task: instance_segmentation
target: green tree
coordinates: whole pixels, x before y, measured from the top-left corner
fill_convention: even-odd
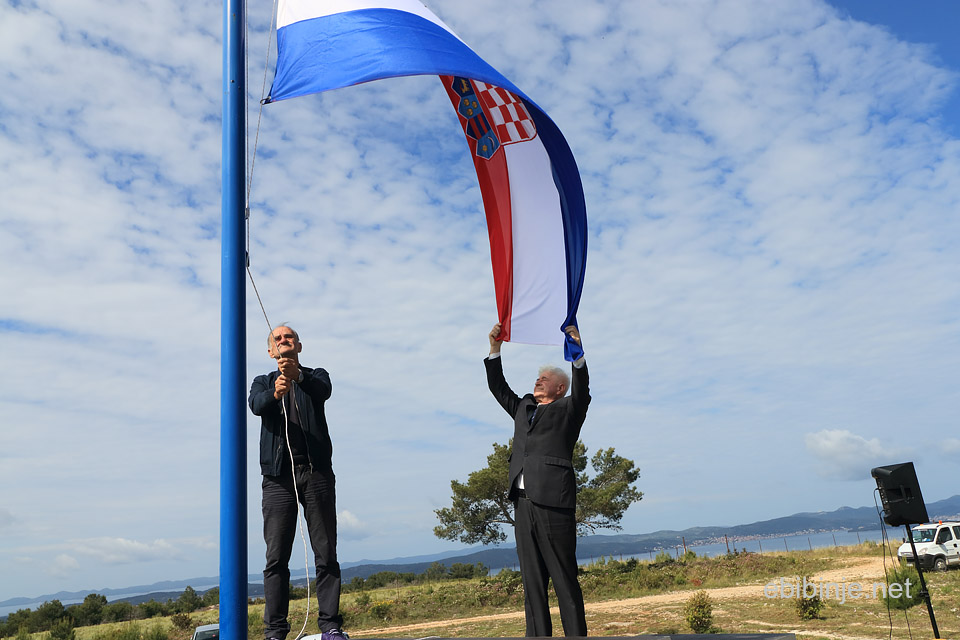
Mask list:
[[[298,600],[303,599],[307,597],[307,586],[300,587],[291,582],[290,581],[288,591],[288,598],[291,600]]]
[[[358,576],[354,576],[349,583],[343,584],[343,591],[346,592],[362,591],[365,587],[365,582],[364,578]]]
[[[201,598],[191,586],[187,586],[184,591],[179,597],[176,603],[176,611],[190,613],[202,607],[203,603]]]
[[[448,573],[448,568],[442,563],[438,562],[434,562],[424,571],[424,577],[428,580],[436,581],[437,580],[441,580],[447,577]]]
[[[28,608],[18,610],[14,613],[9,614],[7,618],[5,636],[20,635],[21,629],[25,629],[29,634],[29,621],[33,610]]]
[[[213,587],[204,592],[202,597],[203,605],[207,607],[219,605],[219,587]]]
[[[494,452],[487,457],[488,467],[470,473],[466,484],[453,479],[451,486],[453,493],[451,507],[434,510],[441,524],[434,529],[434,534],[441,539],[460,540],[468,544],[489,544],[505,541],[507,536],[502,529],[502,525],[514,525],[513,504],[508,498],[508,483],[509,461],[512,445],[512,439],[508,445],[493,444]]]
[[[139,613],[141,617],[147,619],[166,615],[169,608],[162,603],[158,602],[154,599],[138,604]]]
[[[55,599],[51,601],[45,602],[36,609],[31,615],[28,624],[28,628],[33,632],[48,630],[65,615],[65,609],[60,601]]]
[[[107,605],[107,599],[103,594],[90,593],[84,599],[82,603],[69,608],[70,614],[74,616],[77,626],[91,626],[101,624],[103,617],[103,607]]]
[[[476,577],[486,577],[489,573],[489,569],[479,561],[475,564],[457,563],[453,563],[449,570],[449,577],[452,579],[470,579]]]
[[[451,486],[453,494],[451,507],[434,510],[441,524],[434,528],[434,534],[440,539],[457,540],[469,544],[488,544],[506,541],[507,535],[502,527],[514,525],[513,504],[508,498],[509,457],[512,449],[512,439],[507,445],[493,444],[494,452],[487,457],[487,467],[470,473],[465,484],[453,479]],[[614,448],[599,450],[589,461],[595,475],[591,478],[587,471],[587,448],[579,439],[575,445],[572,460],[577,482],[577,503],[576,516],[579,536],[601,529],[621,530],[619,523],[629,506],[642,499],[642,494],[634,485],[640,474],[632,461],[616,454]]]
[[[133,620],[135,615],[135,607],[129,602],[115,602],[107,604],[103,608],[103,622],[119,622]]]
[[[577,518],[579,534],[592,533],[598,529],[622,530],[619,523],[628,508],[634,503],[642,500],[642,493],[632,485],[639,479],[639,469],[634,468],[634,462],[616,454],[614,447],[598,450],[589,461],[596,475],[592,478],[588,478],[585,472],[586,462],[586,447],[579,441],[575,444],[574,459],[574,466],[577,473]]]

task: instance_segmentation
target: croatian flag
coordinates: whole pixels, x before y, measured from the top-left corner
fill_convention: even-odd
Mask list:
[[[587,234],[585,203],[579,172],[569,146],[554,122],[527,96],[468,47],[452,30],[417,0],[280,0],[278,11],[278,62],[268,102],[349,86],[385,78],[415,75],[438,75],[456,111],[474,161],[486,214],[499,318],[504,339],[523,343],[564,345],[566,360],[578,359],[583,351],[563,333],[564,326],[575,325],[585,269]]]

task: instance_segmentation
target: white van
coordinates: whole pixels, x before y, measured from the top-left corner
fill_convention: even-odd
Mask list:
[[[945,570],[949,566],[960,566],[960,522],[940,522],[913,526],[912,535],[921,568],[941,571]],[[914,563],[913,553],[909,541],[905,541],[898,549],[898,557],[902,563]]]

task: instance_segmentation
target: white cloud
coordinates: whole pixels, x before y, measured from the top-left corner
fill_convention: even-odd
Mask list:
[[[72,556],[65,554],[58,554],[46,568],[48,574],[58,578],[64,578],[69,576],[76,572],[80,567],[79,562]]]
[[[909,448],[885,445],[877,438],[868,439],[846,430],[828,429],[813,433],[808,433],[805,437],[805,444],[810,453],[820,461],[820,472],[824,477],[846,480],[862,480],[870,477],[870,470],[875,467],[901,461],[898,459],[909,455]]]
[[[362,522],[360,518],[348,510],[343,510],[338,513],[337,518],[338,537],[350,540],[361,540],[371,535],[371,533],[368,526]]]
[[[940,105],[957,90],[957,70],[943,68],[928,47],[902,42],[886,30],[850,20],[819,1],[602,2],[439,2],[432,8],[481,54],[549,112],[567,136],[582,172],[592,235],[580,321],[591,370],[593,402],[582,436],[591,451],[610,446],[640,466],[645,500],[627,512],[626,531],[741,522],[871,501],[870,467],[891,462],[955,427],[959,341],[960,143],[940,128]],[[0,97],[0,292],[0,346],[9,364],[0,404],[6,423],[28,428],[0,430],[0,486],[5,486],[0,559],[63,553],[82,565],[61,587],[85,588],[216,573],[219,499],[220,4],[163,0],[150,5],[39,1],[0,4],[0,62],[7,90]],[[251,266],[272,321],[288,320],[304,337],[304,363],[329,369],[335,389],[327,408],[334,446],[343,561],[449,549],[433,537],[434,509],[449,502],[449,482],[483,466],[491,444],[510,437],[510,420],[487,394],[481,361],[496,313],[479,189],[452,111],[435,78],[405,78],[269,105],[265,109],[252,195]],[[248,535],[252,568],[261,563],[257,420],[248,418]],[[527,390],[538,365],[561,357],[546,349],[509,344],[503,351],[508,381]],[[265,322],[249,289],[247,380],[273,366],[264,352]],[[251,95],[258,94],[268,6],[250,6]],[[918,460],[927,498],[954,494],[951,473]],[[783,465],[812,462],[831,477],[783,476]],[[0,597],[55,591],[37,578]],[[719,479],[709,495],[702,491],[703,476]],[[845,426],[807,435],[810,424]]]
[[[183,538],[170,542],[186,547],[193,547],[195,548],[209,551],[218,549],[218,543],[216,539],[209,537],[201,537],[189,538]]]
[[[178,549],[168,541],[160,539],[149,542],[143,542],[120,538],[109,538],[103,537],[68,541],[68,545],[74,554],[89,557],[106,564],[128,564],[168,559],[176,559],[179,554]]]
[[[960,453],[960,439],[954,438],[945,438],[942,443],[942,447],[944,452],[950,455],[954,455]]]

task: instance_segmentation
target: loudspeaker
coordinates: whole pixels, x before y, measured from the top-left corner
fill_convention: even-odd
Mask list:
[[[885,514],[883,519],[888,525],[895,526],[926,523],[929,519],[921,493],[914,466],[911,462],[873,468],[871,474],[876,480]]]

